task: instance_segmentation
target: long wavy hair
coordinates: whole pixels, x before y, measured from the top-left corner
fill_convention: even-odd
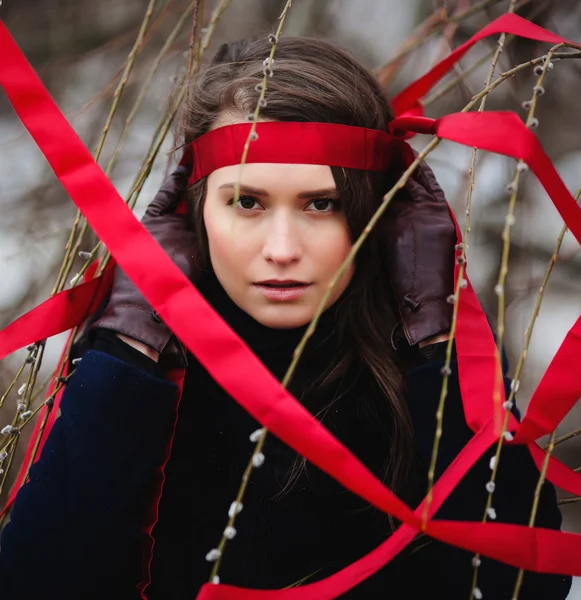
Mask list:
[[[383,228],[380,221],[357,255],[354,278],[337,306],[336,326],[340,341],[339,350],[331,365],[308,389],[313,392],[341,382],[352,368],[367,368],[384,396],[389,417],[381,425],[388,433],[389,442],[386,446],[383,479],[393,490],[405,497],[410,490],[414,446],[411,421],[406,398],[405,380],[398,356],[392,345],[390,336],[397,322],[394,314]],[[348,52],[328,41],[305,37],[283,37],[278,41],[274,63],[274,76],[268,80],[267,105],[261,109],[261,115],[268,120],[335,123],[384,130],[394,115],[387,99],[373,76]],[[209,130],[217,118],[224,113],[243,116],[253,111],[259,98],[257,86],[263,79],[263,62],[272,47],[266,38],[223,44],[212,61],[192,82],[182,119],[184,143],[188,143]],[[333,174],[352,240],[358,237],[394,180],[394,173],[370,172],[332,167]],[[199,243],[196,249],[200,267],[209,265],[208,243],[202,217],[206,186],[205,178],[189,189],[189,200]],[[380,414],[374,409],[375,418],[385,420],[385,410]]]

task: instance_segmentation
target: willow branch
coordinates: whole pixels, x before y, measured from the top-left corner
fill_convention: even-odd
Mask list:
[[[129,131],[131,125],[142,104],[145,97],[151,85],[154,76],[158,70],[164,58],[175,42],[193,11],[199,0],[193,0],[188,6],[166,39],[155,60],[147,76],[136,100],[135,103],[126,119],[124,127],[110,161],[105,172],[107,176],[110,176],[118,158],[119,153]]]
[[[581,428],[580,428],[573,431],[563,435],[555,439],[554,444],[555,445],[557,445],[576,437],[580,434],[581,434]]]
[[[94,153],[95,161],[99,160],[109,129],[118,107],[119,102],[127,84],[137,56],[142,48],[143,40],[154,10],[157,0],[149,0],[149,2],[145,15],[134,44],[128,56],[126,65],[120,82],[114,94],[114,99],[112,104],[104,127],[102,131],[101,136]]]
[[[134,44],[128,56],[125,68],[120,81],[114,93],[113,101],[104,127],[94,153],[95,160],[98,161],[108,133],[111,123],[116,112],[122,95],[124,91],[136,59],[143,45],[143,40],[152,16],[154,7],[157,0],[150,0],[136,39]],[[69,275],[76,257],[77,250],[87,230],[87,226],[84,218],[79,209],[77,214],[66,245],[64,260],[58,275],[56,284],[51,295],[63,290],[67,279]],[[78,236],[78,241],[73,249],[73,241],[77,235],[77,231],[82,220],[83,225]]]
[[[168,107],[158,122],[155,132],[142,164],[126,198],[126,202],[130,208],[134,208],[145,183],[152,169],[155,160],[170,130],[175,117],[183,102],[187,92],[186,83],[183,78],[178,84],[180,91],[175,100],[173,109]],[[205,28],[202,42],[200,58],[195,58],[199,61],[209,46],[217,24],[233,0],[221,0],[213,12],[207,27]],[[83,275],[94,259],[102,245],[100,240],[91,251],[85,254],[86,261],[78,274]],[[98,270],[97,276],[103,273],[110,260],[110,254],[106,252]],[[194,71],[197,67],[198,63],[194,63]]]
[[[200,14],[201,12],[203,20],[203,0],[195,0],[194,2],[195,6],[189,45],[187,79],[189,81],[193,75],[196,52],[196,42],[199,37],[198,28],[199,30]]]
[[[498,46],[482,57],[460,73],[458,76],[451,80],[424,100],[420,101],[421,106],[425,108],[435,103],[454,89],[482,65],[490,61],[495,55],[498,49]],[[490,83],[487,79],[486,86]]]
[[[10,393],[20,378],[27,364],[29,364],[34,360],[33,355],[36,347],[34,344],[30,349],[26,358],[9,384],[5,392],[0,399],[0,409],[1,409]]]
[[[155,160],[169,132],[174,119],[179,109],[179,106],[184,99],[187,91],[186,87],[182,86],[175,107],[171,109],[164,121],[160,132],[142,166],[134,184],[128,196],[128,206],[133,209],[139,197],[145,183],[151,172]],[[99,266],[96,276],[100,276],[104,271],[108,265],[111,259],[111,254],[107,252]]]
[[[515,222],[514,216],[520,176],[528,168],[523,161],[518,161],[512,179],[506,188],[510,193],[509,206],[502,235],[503,244],[500,269],[495,291],[498,299],[497,334],[496,340],[499,359],[496,365],[493,400],[496,410],[500,409],[503,381],[502,364],[503,345],[505,329],[505,284],[508,271],[508,262],[511,245],[511,229]],[[495,518],[496,514],[492,507],[492,497],[495,485],[504,439],[509,436],[508,425],[515,394],[518,389],[521,372],[525,362],[532,333],[542,301],[544,289],[552,271],[554,260],[551,260],[546,272],[544,282],[526,331],[524,344],[509,395],[503,407],[505,412],[492,466],[492,471],[490,480],[492,491],[488,491],[482,522],[486,522],[489,516]],[[542,61],[542,66],[537,66],[541,71],[533,90],[533,99],[526,104],[528,111],[526,123],[528,127],[533,128],[536,121],[535,112],[538,97],[547,71],[550,67],[553,54],[558,50],[560,46],[554,46]],[[476,590],[480,561],[480,555],[475,555],[473,562],[474,568],[472,590]],[[561,236],[553,255],[555,260],[560,249],[562,240]]]
[[[532,509],[531,510],[528,526],[530,528],[534,527],[542,488],[545,481],[550,458],[554,447],[555,431],[553,431],[549,442],[549,446],[546,452],[538,481],[535,489]],[[524,569],[520,568],[518,572],[511,600],[518,600],[524,574]]]
[[[422,524],[425,528],[429,515],[429,511],[433,497],[433,489],[439,445],[443,431],[443,414],[448,388],[449,377],[451,373],[450,366],[457,322],[460,292],[467,284],[464,278],[465,271],[467,238],[470,231],[470,221],[472,198],[475,185],[475,172],[477,151],[474,147],[469,170],[470,178],[466,206],[466,219],[458,271],[458,275],[452,299],[453,303],[453,313],[450,334],[446,349],[445,363],[442,370],[443,378],[439,401],[436,416],[436,430],[428,474],[428,487],[426,500],[422,516]],[[503,50],[505,36],[503,32],[497,43],[497,47],[493,56],[485,84],[485,89],[490,87],[498,60]],[[478,112],[484,111],[488,94],[481,96]],[[508,12],[514,12],[516,1],[512,0]]]
[[[574,497],[562,499],[558,500],[557,504],[559,505],[563,505],[576,503],[581,501],[581,496],[576,496],[578,497]]]
[[[247,158],[250,143],[257,139],[256,127],[260,114],[260,109],[266,104],[265,97],[269,77],[273,77],[273,62],[278,40],[282,32],[287,15],[293,0],[287,0],[279,19],[279,24],[275,34],[269,36],[271,43],[271,50],[268,57],[264,62],[264,73],[259,96],[252,118],[252,125],[244,146],[241,159],[239,175],[235,185],[235,191],[234,204],[236,204],[240,196],[240,183],[242,170]],[[235,531],[234,527],[238,511],[234,510],[230,512],[228,521],[218,546],[209,553],[208,559],[214,561],[209,581],[216,581],[223,554],[229,537],[226,532]],[[264,429],[255,447],[249,462],[244,472],[241,484],[237,493],[234,506],[242,506],[242,501],[254,466],[259,462],[257,458],[263,456],[262,451],[268,432]]]

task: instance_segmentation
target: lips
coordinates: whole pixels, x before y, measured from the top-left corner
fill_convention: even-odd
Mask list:
[[[267,280],[253,284],[263,295],[267,300],[278,302],[286,302],[298,300],[308,289],[312,284],[294,280]]]
[[[284,288],[303,287],[311,285],[305,282],[293,280],[267,280],[256,283],[255,285],[268,287],[271,288]]]

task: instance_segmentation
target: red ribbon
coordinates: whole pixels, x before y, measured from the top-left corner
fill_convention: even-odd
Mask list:
[[[568,333],[529,402],[525,416],[518,430],[514,443],[528,443],[553,432],[569,411],[581,396],[581,378],[579,374],[579,368],[574,366],[581,362],[581,316]],[[554,391],[558,386],[559,392],[558,400],[555,399]]]
[[[405,156],[413,161],[413,154],[409,146],[401,139],[384,131],[352,126],[328,123],[300,122],[261,122],[255,131],[261,143],[251,142],[247,154],[245,163],[260,163],[319,164],[322,156],[326,165],[363,170],[378,171],[385,170],[392,161],[394,156]],[[223,167],[240,164],[244,148],[251,130],[252,123],[241,123],[214,129],[194,140],[190,145],[185,162],[191,162],[193,169],[187,185],[192,184],[216,170]]]
[[[53,336],[68,330],[82,323],[89,316],[94,313],[110,291],[113,280],[115,263],[111,261],[102,277],[88,279],[86,282],[54,295],[10,324],[0,332],[0,360],[18,349]]]
[[[432,121],[431,131],[445,139],[525,160],[537,176],[561,215],[577,239],[581,243],[581,209],[563,183],[550,160],[544,152],[538,140],[514,113],[460,113]],[[489,418],[495,386],[499,372],[496,346],[486,319],[469,281],[468,288],[461,291],[456,338],[459,360],[460,384],[467,423],[475,431]],[[513,443],[527,444],[539,469],[544,459],[544,453],[533,441],[553,431],[581,395],[581,380],[572,366],[581,359],[581,318],[568,333],[530,402],[521,426],[511,417],[509,428],[517,433]],[[581,496],[581,475],[551,457],[546,478],[564,490]],[[399,117],[392,124],[395,131],[403,120],[408,130],[423,132],[429,128],[428,118]],[[494,131],[507,133],[505,137],[494,136]],[[501,401],[504,401],[504,389],[500,387]],[[479,144],[472,144],[477,136]]]
[[[568,492],[577,496],[581,496],[581,474],[571,469],[552,456],[549,462],[546,478],[555,485]],[[545,457],[545,451],[540,448],[536,443],[530,443],[527,446],[539,470],[541,470]]]
[[[367,501],[406,523],[401,529],[420,527],[419,513],[414,513],[377,480],[373,475],[286,391],[212,309],[131,213],[68,124],[0,22],[0,81],[20,117],[42,150],[62,183],[119,264],[164,320],[225,390],[260,422],[286,443]],[[430,520],[426,532],[439,539],[526,569],[581,575],[581,565],[578,558],[581,545],[581,536],[536,528],[509,525],[435,521]],[[483,347],[477,337],[469,339],[470,332],[481,332],[484,316],[469,285],[460,295],[457,341],[463,398],[469,424],[481,435],[490,419],[490,393],[481,393],[483,382],[490,390],[494,385],[491,368],[497,369],[498,360],[490,331],[487,326]],[[560,179],[544,172],[546,166],[540,146],[523,142],[528,162],[546,187],[569,226],[579,232],[578,216],[562,192]],[[438,121],[437,134],[472,146],[486,147],[494,142],[492,135],[474,134],[461,130],[462,120],[447,129],[459,115],[452,115]],[[440,482],[457,480],[462,468],[479,458],[488,446],[469,444],[438,482],[437,490],[446,489]],[[370,575],[368,568],[377,556],[377,550],[357,563],[360,574]],[[214,593],[229,598],[243,597],[236,591],[229,592],[221,586],[209,586]],[[511,125],[507,130],[496,130],[503,142],[520,133]],[[324,595],[329,579],[316,584],[322,589],[314,598],[333,597]],[[462,371],[476,374],[476,382],[463,381]],[[562,405],[561,390],[556,388],[553,395]],[[277,598],[285,591],[266,592]],[[8,346],[0,333],[0,348]],[[183,316],[197,315],[196,323]],[[494,440],[494,434],[488,433],[487,444]],[[141,256],[148,256],[147,264],[142,264]],[[356,583],[352,578],[347,584],[351,587]]]
[[[394,534],[379,546],[360,559],[324,580],[294,588],[272,591],[237,588],[233,586],[207,584],[203,586],[197,596],[198,600],[216,600],[236,598],[238,600],[266,599],[287,600],[324,600],[336,598],[375,573],[384,566],[403,549],[419,531],[407,524],[402,524]],[[476,461],[490,446],[494,439],[492,423],[488,422],[468,443],[461,453],[454,460],[451,467],[439,479],[433,488],[433,497],[428,512],[429,518],[433,516],[456,486]],[[425,501],[420,504],[415,513],[419,518],[423,514]]]
[[[538,41],[555,44],[566,43],[579,47],[578,45],[541,27],[536,25],[517,15],[508,13],[493,21],[452,52],[444,59],[433,67],[428,73],[416,80],[393,98],[392,106],[397,116],[406,113],[416,115],[423,115],[423,109],[420,100],[431,88],[447,74],[450,70],[467,52],[473,46],[479,41],[494,34],[506,33]]]
[[[112,283],[114,271],[114,263],[107,266],[102,277],[96,278],[94,276],[100,263],[96,260],[89,267],[83,277],[83,283],[49,299],[5,328],[0,334],[8,333],[5,340],[14,347],[6,354],[40,340],[44,340],[51,336],[55,326],[55,314],[57,314],[56,325],[63,327],[57,334],[81,324],[97,307],[105,297]],[[38,415],[27,447],[21,468],[13,485],[5,505],[0,512],[0,517],[9,509],[28,474],[27,466],[38,459],[48,435],[59,413],[60,403],[66,386],[61,386],[60,390],[54,395],[52,407],[43,406]],[[45,395],[46,400],[53,395],[58,383],[55,372]],[[72,330],[63,349],[58,365],[64,363],[66,351],[72,342]],[[68,376],[68,365],[64,364],[62,376]],[[50,411],[43,429],[42,423],[49,409]],[[30,336],[35,333],[41,336],[34,339]],[[4,335],[0,335],[0,340],[4,339]],[[59,297],[58,302],[53,299]]]

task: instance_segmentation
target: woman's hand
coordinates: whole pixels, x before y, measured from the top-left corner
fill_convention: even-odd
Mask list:
[[[438,184],[431,169],[422,161],[402,191],[395,196],[388,207],[387,232],[386,239],[389,246],[389,265],[391,282],[397,310],[400,316],[403,333],[410,346],[418,345],[422,346],[446,340],[451,326],[453,306],[446,300],[454,291],[454,262],[456,239],[456,232],[443,191]],[[439,340],[440,335],[446,336]]]
[[[110,298],[103,314],[91,327],[91,332],[101,329],[112,330],[124,341],[163,365],[183,367],[187,364],[184,350],[180,343],[121,269],[117,268]],[[142,223],[170,257],[190,280],[195,280],[198,271],[194,257],[195,243],[195,234],[193,225],[187,215],[175,213],[176,209],[185,192],[189,170],[186,166],[179,166],[164,183],[147,209]]]

